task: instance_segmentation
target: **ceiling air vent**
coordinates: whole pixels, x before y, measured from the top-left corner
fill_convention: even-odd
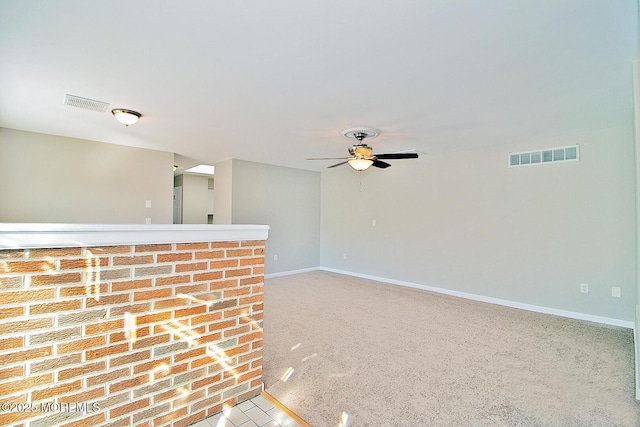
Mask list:
[[[530,166],[548,163],[569,162],[579,161],[579,145],[573,145],[571,146],[561,147],[514,153],[509,153],[508,162],[509,167]]]
[[[102,112],[106,111],[106,110],[109,105],[109,103],[99,101],[80,97],[68,94],[66,94],[64,104],[67,105],[90,110]]]

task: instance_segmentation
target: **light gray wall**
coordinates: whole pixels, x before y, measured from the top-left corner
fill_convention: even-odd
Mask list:
[[[232,224],[232,196],[233,178],[232,173],[233,167],[233,163],[231,159],[215,164],[214,187],[214,191],[213,195],[214,201],[213,224]]]
[[[208,211],[208,176],[182,174],[182,200],[183,204],[182,209],[182,224],[206,224]]]
[[[172,223],[173,153],[121,146],[71,138],[0,128],[0,222],[112,223],[145,223],[145,218],[150,217],[153,223]],[[145,200],[151,200],[152,208],[145,208]]]
[[[319,263],[320,231],[320,173],[233,159],[233,224],[265,224],[270,226],[265,252],[265,273],[268,274],[317,267]],[[216,168],[215,194],[218,192],[218,173]],[[278,261],[274,260],[274,255],[278,255]],[[217,198],[214,206],[218,209]]]
[[[393,166],[385,170],[371,169],[362,173],[362,192],[359,185],[358,173],[345,166],[322,173],[321,266],[518,302],[629,321],[633,321],[636,296],[635,199],[633,131],[630,127],[464,152],[424,156],[417,160],[392,161]],[[508,152],[556,147],[580,143],[581,162],[507,168]],[[622,298],[611,297],[611,286],[622,287]],[[590,294],[579,293],[581,281],[590,284]]]

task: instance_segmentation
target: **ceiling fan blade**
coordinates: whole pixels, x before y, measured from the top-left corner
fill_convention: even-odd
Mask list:
[[[416,153],[391,153],[387,154],[375,154],[374,156],[378,159],[403,159],[418,158],[418,154]]]
[[[384,168],[391,166],[390,164],[379,160],[374,160],[372,164],[373,167]]]
[[[346,159],[345,157],[341,157],[337,158],[333,157],[324,157],[322,158],[306,158],[306,160],[339,160]]]
[[[330,166],[327,168],[331,168],[335,167],[348,163],[348,161],[343,161],[345,162],[341,162]]]

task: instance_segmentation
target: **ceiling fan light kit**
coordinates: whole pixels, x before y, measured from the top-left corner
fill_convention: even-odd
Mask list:
[[[345,158],[332,158],[334,159],[341,159],[345,161],[327,167],[331,168],[345,164],[349,164],[354,169],[358,171],[362,171],[367,169],[372,166],[383,169],[392,165],[379,159],[403,159],[418,158],[418,154],[408,152],[384,154],[373,154],[373,149],[362,141],[368,138],[374,138],[379,135],[380,131],[370,128],[351,128],[342,131],[342,135],[346,137],[356,139],[358,142],[347,150],[352,157]],[[326,160],[331,158],[312,158],[306,160]]]

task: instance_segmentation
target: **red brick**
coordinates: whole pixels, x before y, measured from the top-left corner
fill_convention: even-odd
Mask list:
[[[239,260],[240,262],[240,266],[244,266],[263,265],[264,263],[264,257],[254,257],[252,258],[243,258]]]
[[[172,296],[173,290],[170,288],[164,288],[160,289],[156,289],[147,291],[139,291],[134,293],[134,300],[135,302],[139,301],[152,300],[163,298],[166,298]]]
[[[244,268],[240,269],[235,269],[225,270],[224,273],[224,277],[226,278],[230,277],[247,276],[251,274],[251,268]]]
[[[242,287],[240,288],[224,290],[223,294],[223,298],[230,298],[236,296],[245,295],[249,295],[251,292],[250,288],[246,287]]]
[[[196,263],[188,263],[176,264],[175,268],[175,272],[177,273],[195,271],[207,270],[208,266],[207,262],[200,262]]]
[[[136,280],[117,282],[112,282],[111,287],[111,291],[114,292],[126,291],[135,290],[139,289],[152,287],[153,283],[152,279],[143,279],[141,280]]]
[[[90,298],[86,300],[86,308],[90,308],[99,306],[121,304],[130,303],[130,297],[128,293],[124,294],[108,295],[100,295],[99,299]]]
[[[254,255],[264,255],[265,249],[263,248],[257,248],[253,250]]]
[[[245,334],[249,332],[250,332],[250,328],[248,325],[244,325],[237,328],[226,330],[223,332],[225,338],[231,337],[233,336]]]
[[[150,404],[149,398],[144,398],[133,402],[120,406],[109,411],[109,418],[113,419],[125,414],[132,413],[139,411],[149,406]]]
[[[161,286],[177,284],[188,283],[192,280],[190,275],[173,275],[166,277],[159,277],[155,278],[155,286]]]
[[[31,286],[34,287],[56,285],[62,284],[66,284],[81,283],[82,280],[81,273],[77,272],[71,273],[46,274],[38,275],[33,275],[31,279]]]
[[[259,332],[255,332],[241,336],[238,339],[238,344],[242,344],[256,340],[261,340],[263,335],[262,331],[257,331]]]
[[[176,249],[177,251],[184,250],[193,250],[208,249],[209,247],[209,243],[207,242],[200,242],[198,243],[180,243],[176,244]]]
[[[265,246],[266,241],[264,240],[252,240],[250,241],[245,241],[241,242],[241,246],[245,247],[246,246]]]
[[[256,295],[254,295],[247,297],[240,298],[239,303],[239,305],[243,305],[258,302],[262,302],[264,298],[264,295],[260,294]]]
[[[246,286],[246,285],[263,283],[264,279],[262,276],[253,276],[246,278],[240,279],[240,285],[242,286]]]
[[[0,369],[0,380],[13,379],[17,377],[21,377],[25,375],[25,370],[24,366],[15,366],[15,367],[3,369]]]
[[[5,319],[19,317],[24,315],[25,313],[25,308],[23,307],[3,307],[0,311],[0,319]]]
[[[21,337],[14,337],[10,338],[0,339],[0,348],[4,351],[11,349],[18,348],[22,347],[24,344],[24,337],[20,336]]]
[[[0,258],[1,260],[12,259],[22,259],[26,256],[28,251],[23,249],[19,249],[17,250],[0,250]]]
[[[82,256],[82,249],[79,247],[74,247],[72,248],[57,248],[35,249],[30,249],[29,251],[28,258],[32,259],[45,258],[57,258],[75,256]]]
[[[197,325],[204,323],[208,323],[216,321],[221,319],[222,317],[222,313],[220,312],[210,312],[212,313],[202,314],[204,315],[195,316],[190,319],[190,325],[194,326]]]
[[[82,308],[81,300],[70,300],[68,301],[54,302],[42,304],[34,305],[29,306],[29,314],[32,315],[52,313],[63,311],[76,311]]]
[[[169,333],[163,333],[159,335],[155,335],[145,338],[136,340],[132,345],[133,349],[138,349],[148,347],[159,344],[170,342],[171,338]]]
[[[211,244],[211,248],[236,248],[240,246],[240,242],[230,242],[226,241],[228,242],[212,242]]]
[[[252,274],[254,275],[258,275],[263,276],[264,274],[264,267],[260,266],[261,267],[253,267],[252,270]]]
[[[171,412],[154,419],[154,425],[161,426],[168,425],[171,421],[182,417],[188,414],[188,407],[182,407]],[[154,398],[154,403],[158,402],[157,398],[157,394]]]
[[[175,288],[175,294],[179,296],[181,294],[191,295],[199,293],[208,292],[209,288],[208,284],[204,283],[199,284],[195,284],[186,286],[180,286]]]
[[[23,391],[39,386],[48,385],[53,383],[53,376],[52,372],[47,374],[39,375],[31,375],[25,378],[14,381],[7,382],[2,384],[2,389],[3,395],[8,395]]]
[[[154,323],[167,321],[167,320],[171,319],[171,314],[170,310],[165,312],[161,312],[157,313],[138,316],[136,322],[139,325],[150,323]]]
[[[86,378],[87,386],[90,387],[97,385],[102,386],[106,383],[116,380],[120,378],[127,377],[132,373],[130,367],[126,367],[118,370],[105,373],[100,373],[96,375]]]
[[[55,298],[55,289],[51,288],[46,289],[32,290],[23,290],[11,292],[0,292],[0,300],[3,305],[16,304],[21,304],[33,301],[38,301],[51,300]]]
[[[124,319],[113,320],[103,321],[98,323],[92,324],[88,324],[84,326],[86,335],[91,335],[95,334],[108,332],[110,331],[122,329],[124,326]]]
[[[123,256],[113,257],[113,265],[116,266],[130,265],[153,264],[154,262],[153,255],[139,255],[137,256]]]
[[[237,259],[222,259],[224,260],[214,261],[210,261],[209,264],[209,268],[213,270],[228,268],[234,267],[238,267],[239,265],[239,260]]]
[[[208,308],[204,305],[199,305],[197,306],[191,307],[183,309],[175,310],[174,314],[174,318],[178,318],[192,316],[199,314],[206,313]]]
[[[243,257],[252,256],[253,254],[253,250],[251,249],[230,249],[226,250],[226,257],[230,258],[235,257]]]
[[[80,352],[90,348],[101,347],[106,345],[106,336],[94,336],[96,337],[85,338],[73,341],[67,342],[57,343],[57,354],[60,355],[75,352]]]
[[[133,353],[118,357],[113,357],[109,359],[109,367],[110,369],[115,367],[142,361],[147,360],[151,358],[151,350],[144,350],[134,353]]]
[[[233,288],[237,287],[239,283],[239,279],[226,279],[228,280],[217,281],[210,283],[209,288],[211,291],[223,289]]]
[[[189,261],[193,259],[193,252],[184,252],[180,253],[175,253],[157,254],[157,263],[170,262],[185,261]]]
[[[225,253],[224,250],[216,250],[212,251],[201,251],[195,252],[195,259],[214,259],[223,258]]]
[[[82,389],[82,381],[78,380],[73,382],[68,383],[58,384],[52,387],[44,389],[37,390],[31,392],[31,398],[34,400],[38,400],[47,399],[58,395],[67,394],[67,393],[77,391]]]
[[[148,374],[144,374],[136,377],[127,379],[116,383],[111,384],[109,387],[109,395],[123,390],[130,389],[148,382]]]
[[[48,317],[46,318],[40,318],[9,322],[0,324],[0,335],[12,333],[30,331],[45,328],[49,328],[53,326],[53,317]]]
[[[104,412],[99,412],[92,415],[88,414],[82,417],[82,419],[68,423],[59,425],[61,427],[78,427],[95,426],[105,421],[106,417]]]
[[[150,244],[148,245],[136,245],[134,249],[136,253],[137,252],[156,252],[163,251],[167,252],[172,250],[172,245],[170,244]]]
[[[106,367],[106,363],[103,361],[92,363],[82,364],[84,365],[61,370],[58,373],[58,381],[65,380],[95,372],[103,371]]]
[[[171,362],[171,358],[172,357],[168,356],[163,358],[156,358],[150,361],[148,361],[134,365],[133,370],[133,374],[137,374],[141,372],[150,372],[160,366],[166,365],[168,370]]]
[[[169,298],[171,299],[157,300],[153,302],[153,309],[155,310],[172,309],[186,307],[189,303],[189,301],[182,298]]]
[[[105,254],[114,254],[131,253],[131,246],[103,246],[101,247],[92,247],[89,249],[92,253],[96,255]]]
[[[193,282],[210,281],[220,279],[224,276],[222,271],[209,271],[205,273],[198,273],[193,275]]]
[[[129,351],[129,343],[123,343],[114,345],[94,350],[90,350],[86,351],[86,359],[91,360],[99,358],[108,356],[112,356],[116,354],[125,352]]]
[[[35,261],[5,261],[3,266],[3,270],[8,273],[35,273],[52,271],[56,271],[56,262],[52,260],[39,260]]]

